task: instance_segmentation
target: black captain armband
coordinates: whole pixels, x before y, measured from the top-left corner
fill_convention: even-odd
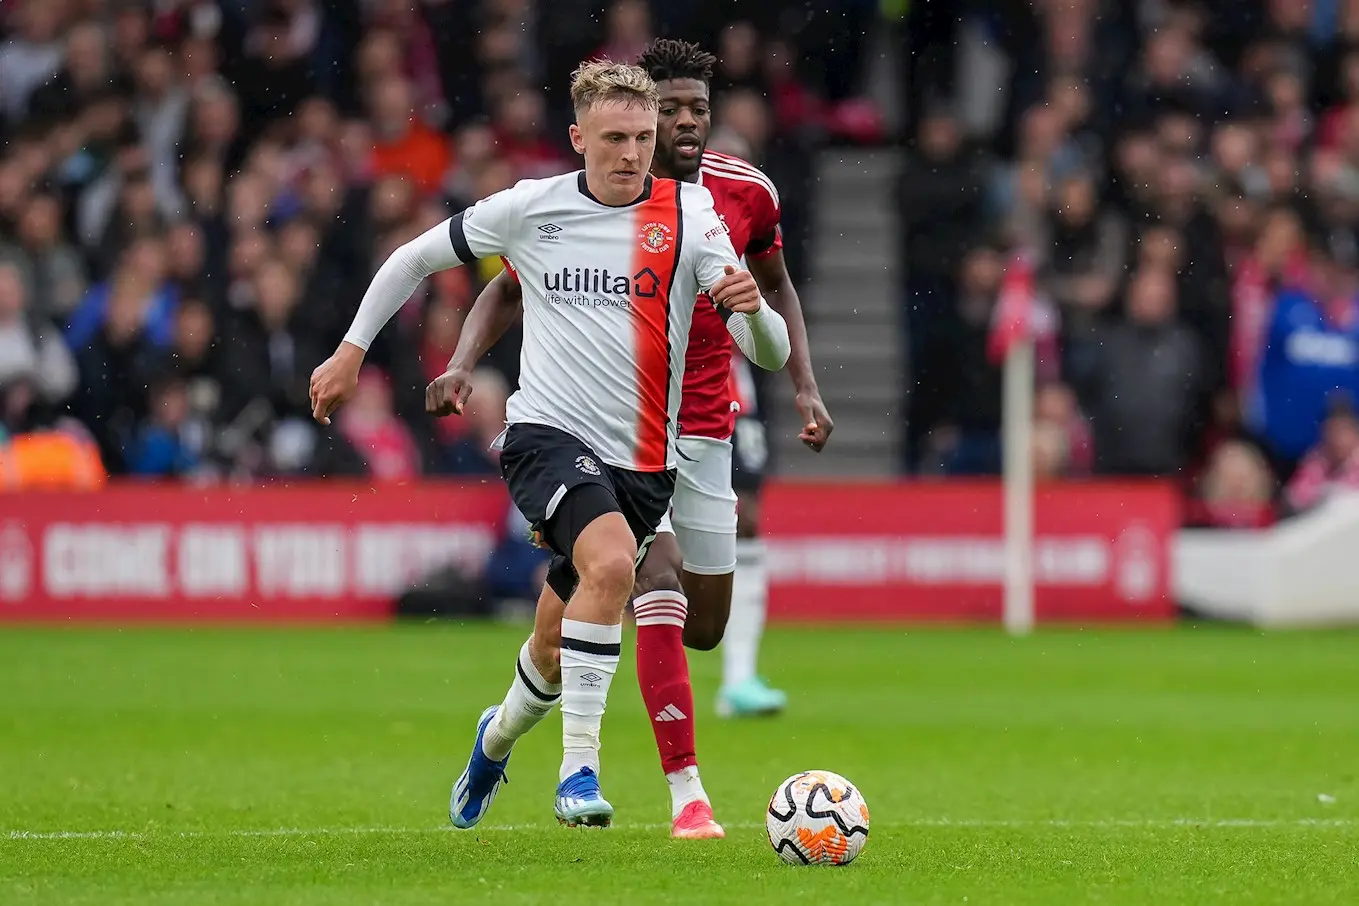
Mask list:
[[[746,255],[758,255],[770,250],[775,246],[778,237],[777,228],[764,236],[759,236],[753,237],[749,240],[746,251]]]
[[[449,231],[451,244],[460,261],[465,265],[472,265],[477,259],[471,250],[465,234],[464,218],[470,208],[453,216],[449,221]]]

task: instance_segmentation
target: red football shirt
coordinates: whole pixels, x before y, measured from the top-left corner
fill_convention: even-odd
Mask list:
[[[678,418],[680,435],[724,439],[731,437],[734,423],[733,395],[731,390],[732,342],[725,324],[705,294],[697,300],[685,362],[681,404]],[[736,255],[759,259],[781,249],[779,196],[771,180],[753,165],[737,157],[706,151],[701,164],[700,182],[713,195],[716,211],[726,228]]]

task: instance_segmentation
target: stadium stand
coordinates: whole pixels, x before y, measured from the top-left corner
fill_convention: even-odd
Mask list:
[[[716,142],[748,150],[782,188],[790,270],[804,283],[830,401],[843,407],[844,458],[815,464],[837,473],[873,473],[888,450],[907,474],[988,475],[999,471],[999,365],[986,353],[998,295],[1017,249],[1033,263],[1036,303],[1047,316],[1035,445],[1045,477],[1161,475],[1183,486],[1195,525],[1263,525],[1296,508],[1282,491],[1304,459],[1308,500],[1359,471],[1321,423],[1359,397],[1359,318],[1355,298],[1359,122],[1359,13],[1354,4],[1069,0],[1008,4],[844,3],[793,12],[776,2],[729,4],[497,0],[468,5],[400,0],[181,0],[154,4],[58,1],[5,3],[0,27],[0,421],[7,437],[50,428],[61,418],[84,423],[109,474],[241,481],[267,477],[485,474],[485,456],[467,454],[483,431],[466,421],[430,422],[419,393],[456,341],[461,315],[497,265],[433,278],[376,346],[362,399],[337,432],[320,433],[306,419],[305,379],[347,321],[376,262],[404,238],[517,179],[570,168],[561,85],[576,60],[597,53],[630,56],[653,34],[684,34],[718,50]],[[514,387],[518,352],[512,335],[486,363]],[[899,312],[878,299],[887,284],[874,270],[901,282]],[[875,189],[896,178],[896,198]]]

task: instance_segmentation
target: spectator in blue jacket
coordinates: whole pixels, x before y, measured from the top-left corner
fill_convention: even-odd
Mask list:
[[[1254,394],[1247,411],[1250,427],[1262,438],[1286,477],[1317,439],[1330,402],[1338,390],[1359,398],[1359,272],[1352,261],[1338,261],[1318,247],[1313,254],[1314,291],[1285,290],[1276,295],[1265,347],[1260,357]]]
[[[88,348],[104,327],[109,315],[110,301],[119,282],[138,285],[142,302],[139,319],[146,337],[155,347],[165,349],[173,343],[178,293],[167,280],[168,268],[167,253],[164,242],[156,236],[144,236],[133,244],[122,264],[108,279],[90,288],[72,315],[66,330],[66,339],[72,350],[78,353]]]

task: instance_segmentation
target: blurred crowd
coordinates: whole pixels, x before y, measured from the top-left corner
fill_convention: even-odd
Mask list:
[[[371,275],[392,249],[462,208],[519,180],[570,171],[579,165],[566,139],[568,76],[581,59],[600,54],[628,60],[660,33],[701,40],[718,52],[714,144],[764,165],[788,191],[785,224],[790,266],[802,269],[811,145],[875,137],[854,94],[873,3],[846,3],[800,13],[772,0],[748,3],[545,0],[6,0],[0,4],[0,479],[32,448],[29,470],[233,481],[299,475],[360,475],[399,480],[426,474],[497,475],[486,447],[503,422],[505,398],[518,377],[518,337],[512,332],[488,357],[466,418],[432,421],[423,412],[423,386],[442,371],[457,341],[464,313],[500,262],[440,273],[426,283],[374,346],[356,398],[341,411],[336,430],[320,431],[309,419],[307,377],[342,337]]]
[[[1314,504],[1336,487],[1359,487],[1359,41],[1359,2],[1348,0],[1023,0],[1015,3],[913,4],[909,20],[912,111],[906,164],[899,188],[904,230],[906,337],[911,363],[907,469],[927,474],[987,474],[1000,470],[1001,365],[986,354],[996,303],[1020,268],[1031,272],[1039,372],[1033,444],[1040,478],[1093,475],[1172,476],[1191,497],[1190,520],[1205,525],[1258,526]],[[1001,59],[993,85],[966,84],[986,56]],[[988,115],[976,98],[1005,98]]]
[[[31,446],[38,470],[234,481],[299,475],[492,476],[498,470],[487,449],[518,376],[518,337],[514,332],[487,357],[467,418],[432,421],[423,412],[422,386],[445,367],[468,307],[499,262],[434,276],[375,343],[357,396],[328,432],[308,420],[307,376],[339,340],[374,269],[397,244],[517,179],[572,170],[565,88],[572,67],[594,54],[630,59],[655,35],[694,38],[718,53],[713,146],[757,161],[783,189],[786,254],[795,280],[805,279],[814,149],[829,142],[882,142],[882,118],[862,96],[875,29],[899,29],[905,163],[899,187],[909,390],[905,469],[923,475],[993,474],[1000,469],[1001,364],[988,354],[997,301],[1022,268],[1032,287],[1040,367],[1033,452],[1043,479],[1105,475],[1170,476],[1183,483],[1201,524],[1265,525],[1359,478],[1359,0],[1040,0],[894,3],[683,0],[5,0],[0,5],[0,481]]]

